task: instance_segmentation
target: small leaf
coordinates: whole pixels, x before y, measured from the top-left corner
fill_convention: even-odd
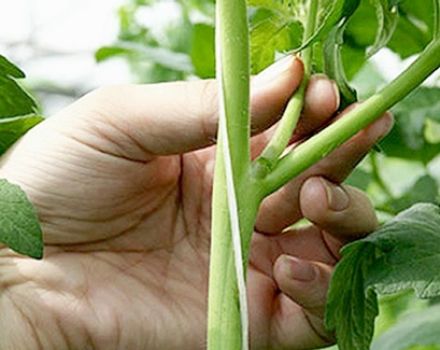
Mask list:
[[[343,35],[347,24],[343,22],[332,29],[324,43],[324,51],[325,73],[332,79],[336,81],[341,94],[341,101],[340,108],[341,110],[357,101],[357,93],[355,89],[350,86],[346,77],[345,70],[343,65],[342,56]]]
[[[390,6],[389,0],[372,0],[374,5],[376,9],[376,14],[378,21],[378,28],[376,34],[375,42],[368,52],[368,56],[371,56],[378,52],[381,48],[385,47],[390,40],[396,28],[398,21],[399,17],[398,12],[396,6]]]
[[[5,180],[0,180],[0,241],[16,252],[38,259],[43,258],[43,248],[42,231],[38,221],[37,215],[32,205],[29,201],[25,193],[17,186],[10,183]]]
[[[417,204],[399,215],[368,237],[347,246],[342,250],[342,259],[337,266],[331,281],[325,318],[328,329],[336,332],[340,350],[368,350],[372,338],[374,327],[374,320],[378,313],[377,294],[391,294],[406,290],[413,289],[419,298],[428,298],[440,295],[440,237],[440,208],[432,204]]]
[[[43,117],[33,114],[31,115],[9,118],[0,119],[0,156],[25,133],[43,120]]]
[[[126,48],[117,46],[106,46],[98,49],[95,53],[95,58],[97,62],[101,62],[114,57],[116,56],[125,55],[132,53],[132,51]]]

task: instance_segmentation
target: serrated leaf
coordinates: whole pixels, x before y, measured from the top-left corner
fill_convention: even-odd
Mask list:
[[[37,111],[37,107],[34,99],[16,82],[15,78],[24,78],[24,73],[18,68],[4,57],[0,55],[0,118],[6,118],[33,113]]]
[[[347,246],[342,250],[342,259],[336,268],[330,286],[326,314],[326,325],[330,331],[336,331],[339,346],[341,350],[368,350],[372,338],[374,327],[374,320],[378,313],[377,300],[377,293],[384,294],[396,293],[404,290],[413,289],[418,297],[423,298],[434,297],[440,295],[440,237],[440,207],[430,204],[418,204],[402,213],[368,237]]]
[[[297,22],[292,22],[286,21],[283,17],[276,13],[264,10],[259,10],[254,16],[251,23],[251,44],[250,48],[252,73],[256,74],[274,62],[277,52],[284,52],[300,44],[302,33],[301,25]]]
[[[31,115],[9,118],[0,119],[0,156],[14,143],[23,135],[29,130],[42,121],[44,119],[40,116],[32,114]]]
[[[426,346],[440,345],[440,307],[439,305],[433,306],[421,312],[413,313],[397,324],[374,341],[371,350],[406,350],[410,348]]]
[[[19,187],[8,182],[0,179],[0,241],[16,252],[38,259],[41,259],[43,255],[43,248],[42,231],[38,221],[37,215],[32,205],[29,201],[26,195]]]
[[[397,8],[396,6],[391,6],[388,0],[371,0],[375,6],[377,19],[378,19],[378,26],[375,41],[372,47],[368,52],[368,56],[371,56],[378,52],[381,48],[385,47],[391,38],[396,28],[399,18]]]

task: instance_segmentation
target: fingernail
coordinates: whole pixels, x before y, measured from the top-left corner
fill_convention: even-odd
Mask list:
[[[299,281],[305,282],[309,282],[313,280],[316,276],[316,272],[314,266],[306,261],[290,256],[286,256],[286,261],[288,265],[288,274],[290,278]]]
[[[335,81],[329,79],[328,75],[322,74],[317,74],[312,76],[311,80],[313,80],[314,88],[314,92],[316,91],[318,94],[325,98],[329,96],[333,95],[335,99],[335,110],[339,108],[340,102],[340,94],[339,89]]]
[[[347,194],[341,186],[336,185],[325,179],[321,178],[321,182],[326,190],[328,205],[330,210],[337,211],[342,211],[348,208],[349,204],[349,198]]]
[[[272,82],[279,77],[285,73],[288,72],[293,63],[299,59],[293,55],[289,55],[277,61],[273,64],[261,72],[254,78],[254,82],[258,85],[260,84],[264,85]]]

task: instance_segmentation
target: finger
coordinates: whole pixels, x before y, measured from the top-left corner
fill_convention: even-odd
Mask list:
[[[323,322],[323,318],[325,309],[327,292],[333,268],[324,264],[300,259],[287,255],[282,255],[277,260],[274,266],[273,271],[274,278],[282,294],[279,295],[279,310],[274,316],[277,327],[276,337],[280,345],[287,347],[295,343],[302,344],[304,348],[316,347],[332,343],[334,337],[326,331]],[[297,312],[288,312],[295,308]],[[301,318],[302,322],[298,322],[298,318]]]
[[[327,240],[327,245],[334,255],[338,256],[339,250],[344,243],[364,236],[369,233],[374,231],[379,225],[373,205],[365,193],[353,187],[346,185],[338,185],[323,178],[314,177],[307,180],[302,187],[300,194],[300,206],[304,216],[318,227],[334,237],[333,239],[326,234],[323,239]]]
[[[327,123],[337,110],[339,108],[340,98],[339,92],[334,82],[324,75],[320,74],[312,77],[308,84],[305,97],[305,103],[301,118],[299,120],[298,124],[292,137],[292,143],[311,133],[323,125]],[[252,146],[253,148],[252,152],[255,156],[261,153],[273,134],[277,126],[277,125],[262,134],[254,138]]]
[[[304,108],[302,116],[295,131],[295,135],[294,139],[298,139],[307,135],[324,125],[337,110],[340,104],[340,96],[338,88],[335,82],[331,80],[325,75],[321,74],[313,75],[310,80],[307,88]]]
[[[213,80],[180,82],[149,85],[127,85],[103,88],[87,96],[72,108],[97,111],[98,120],[88,117],[86,128],[93,124],[93,129],[99,133],[101,137],[123,146],[125,152],[131,147],[130,153],[156,155],[178,154],[204,147],[213,143],[216,137],[218,117],[217,83]],[[303,74],[303,66],[301,60],[289,56],[269,68],[254,79],[251,90],[252,94],[251,99],[252,129],[258,132],[275,122],[288,99],[301,82]]]
[[[378,120],[355,136],[324,159],[289,183],[277,192],[266,199],[262,204],[257,221],[256,227],[257,231],[267,234],[277,234],[300,219],[302,215],[299,200],[301,187],[308,178],[316,176],[322,176],[330,180],[335,183],[341,183],[358,163],[373,146],[380,139],[389,132],[393,124],[393,117],[389,114],[387,114]]]

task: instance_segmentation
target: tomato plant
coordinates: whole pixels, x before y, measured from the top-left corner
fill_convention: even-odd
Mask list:
[[[349,182],[369,192],[375,201],[377,212],[387,221],[375,234],[345,247],[330,286],[326,316],[326,326],[336,333],[340,350],[369,349],[374,332],[374,321],[380,310],[391,319],[399,312],[388,310],[394,306],[392,299],[378,299],[382,296],[413,290],[419,298],[433,300],[440,295],[439,271],[440,215],[438,204],[438,184],[429,168],[440,151],[440,89],[434,86],[419,87],[440,65],[440,25],[438,0],[250,0],[206,0],[176,1],[181,16],[162,30],[160,35],[137,19],[136,12],[141,8],[154,6],[160,0],[132,0],[120,9],[120,34],[116,44],[98,49],[95,57],[100,61],[116,56],[125,57],[140,80],[150,82],[198,77],[204,78],[217,77],[219,83],[220,111],[217,157],[214,185],[208,328],[208,349],[248,349],[246,290],[246,272],[250,241],[258,209],[262,200],[314,164],[392,107],[396,118],[396,126],[390,134],[355,172]],[[280,57],[293,52],[301,55],[305,68],[305,76],[300,87],[291,99],[271,141],[256,160],[250,158],[249,80],[251,74],[258,73]],[[288,153],[284,153],[303,107],[304,94],[310,74],[324,73],[337,82],[342,96],[341,109],[358,100],[359,96],[365,100],[346,115]],[[42,120],[36,103],[17,81],[25,77],[22,71],[0,55],[0,155],[22,135]],[[20,253],[41,259],[43,249],[41,229],[32,206],[20,188],[0,180],[0,241]],[[415,313],[414,322],[406,320],[389,330],[379,322],[385,332],[373,342],[373,349],[406,349],[416,346],[434,346],[439,343],[440,310],[435,306],[427,313]],[[419,55],[394,81],[388,82],[372,67],[371,58],[385,46],[402,58]],[[419,174],[399,192],[392,185],[401,174],[391,173],[390,161],[397,158],[421,169]],[[396,300],[407,307],[407,293]]]
[[[249,83],[249,60],[248,21],[245,1],[218,0],[217,5],[216,37],[217,79],[219,83],[220,111],[219,141],[214,189],[208,327],[208,349],[248,349],[247,316],[245,278],[250,241],[259,205],[263,199],[327,155],[404,98],[415,89],[440,66],[440,24],[438,16],[440,3],[433,0],[432,40],[412,65],[393,81],[341,118],[283,156],[301,111],[307,79],[311,71],[321,71],[318,66],[313,67],[313,61],[324,62],[321,69],[337,82],[346,104],[356,101],[356,94],[347,81],[340,52],[347,23],[360,5],[360,1],[250,1],[251,5],[268,9],[280,17],[290,14],[286,21],[296,21],[303,29],[303,39],[296,51],[302,53],[306,73],[302,85],[289,102],[273,136],[266,148],[254,162],[250,158]],[[437,206],[413,207],[382,228],[382,232],[347,247],[343,258],[337,268],[330,287],[326,321],[328,328],[335,331],[341,349],[368,349],[372,338],[374,318],[377,314],[376,292],[390,293],[413,287],[421,298],[436,296],[440,291],[427,276],[421,284],[419,274],[412,274],[404,263],[412,250],[421,251],[422,258],[426,256],[423,237],[430,234],[434,240],[438,239],[439,213]],[[397,25],[398,17],[398,2],[372,1],[380,24],[367,57],[375,53],[389,41]],[[392,265],[387,271],[374,265]],[[370,247],[361,254],[355,247]],[[281,32],[287,23],[283,23],[276,33]],[[400,244],[410,249],[398,249]],[[417,264],[411,260],[410,268]],[[225,281],[225,285],[219,285],[218,281]],[[346,280],[354,281],[348,286]],[[376,271],[371,277],[367,274]]]

